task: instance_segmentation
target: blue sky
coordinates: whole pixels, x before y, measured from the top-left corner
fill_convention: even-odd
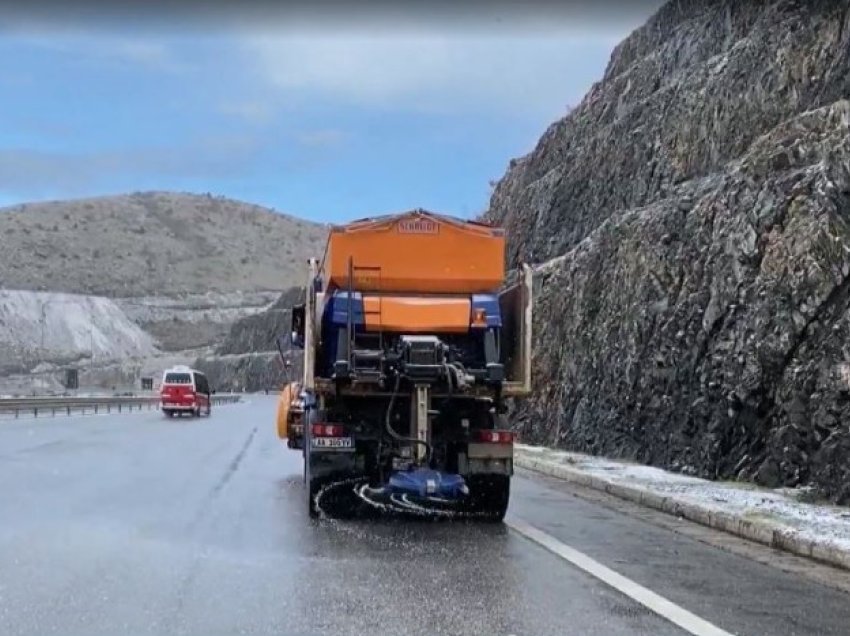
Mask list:
[[[649,16],[655,6],[637,4],[632,11],[593,20],[581,15],[538,16],[534,25],[512,18],[500,21],[498,30],[462,21],[320,22],[316,20],[261,21],[232,19],[203,28],[175,21],[144,21],[130,29],[122,21],[45,23],[31,17],[0,30],[0,205],[145,190],[173,190],[221,194],[319,221],[336,221],[418,207],[469,217],[486,209],[491,181],[502,176],[510,158],[527,153],[547,126],[579,101],[594,80],[600,79],[614,45]]]

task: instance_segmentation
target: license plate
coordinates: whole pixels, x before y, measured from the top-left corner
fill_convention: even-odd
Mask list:
[[[340,437],[338,438],[312,438],[312,448],[337,449],[352,449],[354,446],[352,437]]]

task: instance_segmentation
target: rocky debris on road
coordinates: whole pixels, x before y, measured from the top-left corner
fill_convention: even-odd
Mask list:
[[[604,77],[569,116],[549,127],[533,152],[513,164],[496,188],[486,217],[507,226],[510,266],[522,258],[537,263],[533,367],[536,395],[514,407],[521,435],[531,442],[630,459],[704,477],[748,479],[767,486],[812,485],[835,502],[850,503],[850,313],[850,49],[850,12],[845,3],[715,2],[671,2],[616,48]]]

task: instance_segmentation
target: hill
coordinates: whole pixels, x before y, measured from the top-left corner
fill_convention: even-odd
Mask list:
[[[0,255],[0,288],[59,291],[116,297],[169,296],[203,292],[282,291],[303,278],[305,258],[322,255],[326,230],[323,226],[251,204],[215,196],[162,192],[150,192],[75,200],[22,204],[0,210],[0,235],[3,245]]]
[[[524,438],[573,449],[621,457],[713,478],[751,479],[767,485],[812,485],[837,502],[850,503],[850,320],[850,16],[846,3],[757,2],[674,0],[615,48],[604,76],[568,116],[550,126],[531,153],[513,162],[494,191],[486,218],[507,227],[509,260],[537,262],[534,367],[535,396],[516,410]]]

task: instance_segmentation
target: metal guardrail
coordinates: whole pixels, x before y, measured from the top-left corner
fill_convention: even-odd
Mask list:
[[[0,398],[0,416],[17,418],[22,414],[31,414],[35,417],[43,416],[70,415],[74,413],[119,413],[160,409],[160,396],[104,396],[102,397],[40,397],[18,398]],[[216,405],[239,402],[242,396],[238,394],[211,395],[212,404]]]

